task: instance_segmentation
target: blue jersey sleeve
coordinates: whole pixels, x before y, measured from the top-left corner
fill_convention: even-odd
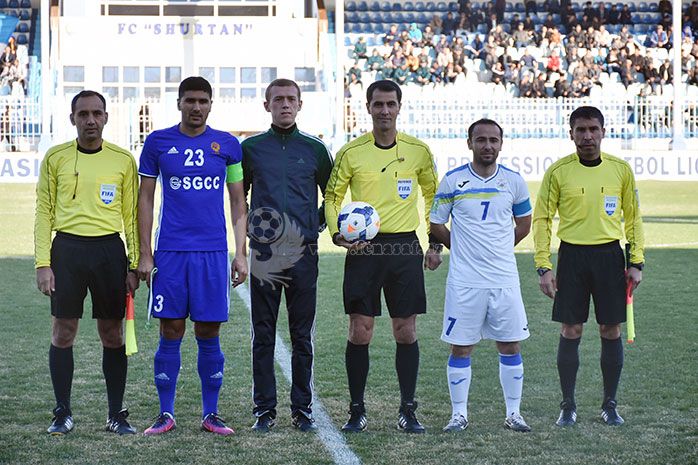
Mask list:
[[[226,165],[228,166],[241,163],[242,159],[242,151],[241,146],[237,138],[231,135],[230,135],[226,142],[225,154],[227,158]]]
[[[159,165],[159,161],[156,137],[156,133],[151,133],[146,139],[140,155],[139,168],[138,174],[149,177],[158,177],[160,172]]]

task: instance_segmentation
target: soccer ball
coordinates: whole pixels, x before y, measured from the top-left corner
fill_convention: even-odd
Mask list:
[[[359,240],[371,240],[376,236],[380,228],[380,218],[378,213],[373,206],[365,202],[352,202],[343,207],[338,217],[338,228],[340,233],[347,241],[352,242]]]
[[[272,243],[279,239],[283,232],[284,224],[282,217],[275,209],[267,207],[262,207],[252,211],[248,218],[248,231],[251,237],[258,242],[263,243]]]

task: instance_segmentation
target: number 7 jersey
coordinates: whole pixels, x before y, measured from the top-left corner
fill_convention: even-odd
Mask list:
[[[242,157],[240,145],[237,139],[229,133],[207,127],[203,133],[195,137],[185,135],[179,129],[179,124],[169,128],[152,132],[145,140],[140,159],[139,174],[146,177],[159,178],[162,190],[159,223],[156,231],[154,249],[170,251],[227,251],[227,235],[224,208],[224,196],[228,167],[232,167],[228,182],[242,181],[241,161]]]
[[[513,218],[529,216],[532,212],[527,185],[518,173],[498,164],[494,175],[485,180],[473,171],[469,163],[447,173],[441,181],[431,209],[431,223],[446,224],[451,216],[451,249],[448,282],[475,288],[503,288],[520,286],[514,250],[514,227]]]

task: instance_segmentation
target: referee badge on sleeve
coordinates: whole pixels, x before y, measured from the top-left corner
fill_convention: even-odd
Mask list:
[[[618,198],[618,196],[610,196],[606,195],[604,199],[605,211],[606,212],[608,216],[612,216],[615,212],[617,208]]]
[[[103,203],[107,205],[111,204],[114,200],[116,196],[116,184],[101,184],[100,189],[100,197]]]

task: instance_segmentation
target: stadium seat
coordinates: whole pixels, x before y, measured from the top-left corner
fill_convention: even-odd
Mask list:
[[[425,10],[432,12],[436,11],[436,5],[434,2],[430,1],[425,3]]]
[[[458,11],[458,3],[456,2],[450,2],[448,5],[448,10],[454,13],[457,13]]]
[[[633,13],[631,16],[631,21],[636,25],[641,23],[642,21],[642,15],[639,13]]]
[[[392,7],[390,2],[386,1],[383,1],[380,6],[381,11],[385,12],[389,12],[392,11]]]
[[[514,6],[514,11],[520,13],[525,13],[525,7],[523,3],[516,3]]]
[[[363,12],[368,11],[368,5],[366,1],[361,1],[357,3],[356,10],[360,12]]]
[[[352,41],[350,36],[346,35],[344,37],[344,43],[345,47],[349,47],[352,46]],[[345,24],[345,29],[348,24],[346,22]]]
[[[416,17],[415,13],[411,12],[405,12],[403,16],[404,22],[405,24],[409,24],[414,22],[416,21]]]
[[[21,0],[20,5],[23,8],[31,8],[31,1],[29,0]]]
[[[383,22],[383,16],[380,12],[376,11],[369,11],[368,14],[368,22],[371,23],[379,23]]]
[[[558,13],[554,13],[552,16],[553,20],[555,24],[560,24],[561,20],[561,15]]]
[[[356,11],[357,7],[357,5],[355,1],[354,0],[350,0],[345,3],[345,11],[349,12],[349,11],[353,12]]]
[[[357,13],[357,22],[362,23],[366,23],[370,22],[370,16],[368,12],[363,11]]]
[[[19,22],[17,26],[17,27],[16,31],[22,33],[28,33],[29,31],[29,26],[24,22]]]
[[[485,23],[481,23],[477,25],[477,27],[476,31],[481,34],[487,34],[487,26]]]
[[[405,11],[411,11],[418,10],[416,11],[424,10],[424,3],[422,2],[417,2],[416,6],[414,3],[410,1],[405,1],[407,2],[404,2],[402,10]],[[421,3],[421,9],[419,6]]]
[[[576,2],[571,4],[574,12],[577,13],[581,12],[583,9],[581,4]]]
[[[507,2],[505,8],[505,12],[513,12],[514,10],[513,4],[511,2]]]
[[[404,18],[404,13],[402,12],[394,12],[392,15],[392,22],[398,24],[403,24],[405,23]]]
[[[652,3],[649,3],[648,8],[650,12],[659,12],[659,10],[658,3],[654,2],[650,2]]]
[[[395,11],[402,11],[402,4],[399,2],[394,2],[392,5],[392,10]]]
[[[393,16],[392,12],[384,12],[382,15],[382,22],[386,23],[390,23],[394,22]]]
[[[643,1],[644,2],[639,2],[639,4],[637,6],[639,12],[647,12],[649,11],[649,7],[648,3]]]
[[[379,2],[377,1],[372,1],[369,5],[368,11],[374,12],[382,10]]]
[[[436,11],[445,13],[446,12],[448,11],[448,6],[445,2],[441,1],[436,4]]]
[[[429,23],[431,19],[428,15],[427,13],[422,11],[423,12],[417,12],[416,15],[416,22],[422,24],[427,24]]]
[[[649,12],[643,14],[643,22],[647,24],[652,24],[652,25],[661,23],[662,17],[661,13],[657,12]]]
[[[9,8],[19,8],[19,1],[17,0],[9,0],[8,5]]]
[[[631,2],[627,5],[629,6],[629,10],[633,13],[637,11],[637,7],[636,3],[632,2]],[[621,9],[623,5],[623,3],[620,3],[619,9]]]
[[[348,11],[345,15],[345,22],[352,23],[354,23],[359,22],[358,15],[356,12],[352,11]]]
[[[472,2],[471,5],[472,10],[479,10],[481,7],[480,3],[478,2]],[[507,7],[508,6],[511,4],[507,3]],[[505,9],[505,11],[508,11],[506,8]]]
[[[511,24],[509,23],[503,23],[502,26],[503,30],[508,33],[511,33]]]
[[[372,33],[381,33],[383,30],[383,25],[380,23],[369,23],[367,28],[365,32]]]
[[[0,9],[3,9],[7,7],[7,0],[0,0]]]
[[[24,45],[28,44],[27,34],[18,34],[17,37],[17,44],[20,45]]]

